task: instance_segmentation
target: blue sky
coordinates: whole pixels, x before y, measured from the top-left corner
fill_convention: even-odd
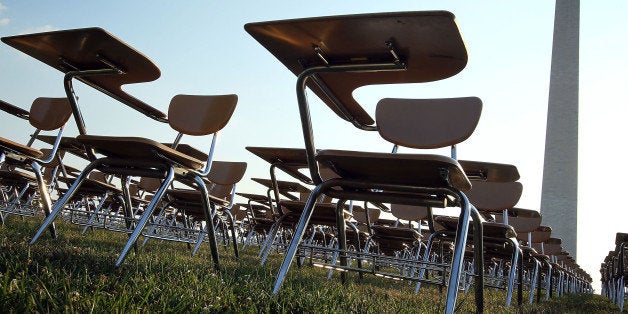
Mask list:
[[[327,1],[306,2],[300,1],[64,1],[0,0],[0,37],[42,31],[98,26],[105,29],[151,58],[161,68],[162,76],[157,81],[124,87],[132,94],[164,112],[175,94],[239,94],[239,103],[233,118],[219,138],[217,159],[248,161],[249,169],[238,190],[260,194],[262,188],[248,178],[268,176],[268,165],[245,150],[245,146],[303,147],[294,91],[295,77],[243,30],[244,23],[281,19],[359,13],[426,10],[448,10],[455,14],[469,53],[468,66],[457,76],[438,82],[397,86],[375,86],[360,88],[354,95],[371,114],[378,100],[385,97],[411,97],[415,98],[477,96],[485,102],[482,117],[474,135],[459,147],[459,158],[515,164],[519,169],[525,190],[519,206],[539,210],[554,9],[554,2],[544,0],[522,1]],[[580,70],[579,253],[578,262],[595,278],[599,278],[599,264],[613,245],[615,231],[627,232],[628,213],[614,195],[621,193],[628,172],[620,164],[626,133],[626,72],[628,68],[628,48],[624,39],[627,22],[628,3],[620,0],[583,1],[581,5]],[[25,109],[39,96],[64,97],[61,73],[1,43],[0,48],[0,98]],[[174,131],[87,87],[77,84],[76,88],[89,132],[93,134],[142,136],[164,141],[174,140]],[[318,100],[310,96],[317,147],[380,151],[389,151],[392,146],[373,133],[361,132],[338,118]],[[2,113],[0,135],[23,143],[27,140],[28,123]],[[208,140],[188,137],[186,141],[202,149],[209,146]],[[77,135],[76,127],[71,124],[66,129],[67,135]]]

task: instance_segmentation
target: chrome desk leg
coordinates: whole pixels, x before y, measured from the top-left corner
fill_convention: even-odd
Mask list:
[[[269,234],[267,236],[267,240],[265,241],[264,250],[260,253],[262,253],[262,258],[260,264],[260,265],[264,265],[271,251],[276,238],[277,238],[282,223],[286,216],[287,215],[282,215],[277,221],[275,224],[276,226],[270,230]]]
[[[435,231],[437,232],[431,234],[428,240],[423,256],[423,262],[425,262],[420,265],[419,276],[419,280],[416,284],[414,293],[417,294],[419,291],[421,286],[421,282],[420,280],[425,278],[425,271],[426,273],[425,263],[429,261],[429,254],[432,248],[433,243],[434,239],[441,233],[439,231]]]
[[[296,254],[298,246],[302,238],[313,212],[316,202],[316,200],[321,193],[322,188],[327,185],[323,183],[315,187],[312,191],[307,201],[304,209],[301,215],[296,229],[279,271],[273,290],[273,294],[278,294],[292,262]]]
[[[33,245],[38,239],[47,227],[52,224],[54,219],[60,212],[72,197],[87,176],[94,168],[101,163],[97,160],[88,165],[79,175],[71,186],[61,199],[57,200],[54,207],[50,213],[46,218],[38,230],[33,238],[28,245]]]
[[[215,269],[220,270],[219,258],[216,239],[212,213],[216,214],[215,213],[215,209],[213,204],[209,200],[209,194],[206,187],[205,183],[201,177],[195,176],[195,180],[197,187],[201,192],[202,199],[208,234],[210,246],[210,248]]]
[[[227,216],[228,220],[230,224],[230,230],[232,234],[233,246],[236,259],[237,258],[239,258],[239,254],[238,245],[236,237],[235,226],[235,222],[234,218],[229,209],[225,209],[225,212]]]
[[[537,284],[537,280],[539,275],[540,266],[540,262],[537,260],[533,258],[534,264],[534,269],[533,273],[531,277],[531,283],[529,293],[530,291],[529,299],[529,303],[532,304],[534,299],[534,295]]]
[[[510,307],[514,287],[514,283],[516,278],[517,273],[519,253],[519,249],[517,241],[511,241],[511,243],[514,247],[511,262],[511,266],[508,279],[507,293],[506,302],[506,307]]]
[[[456,302],[459,282],[463,267],[464,253],[468,234],[469,220],[471,210],[469,202],[467,198],[463,193],[459,192],[458,194],[461,202],[461,212],[459,218],[455,237],[455,241],[451,265],[450,275],[448,284],[447,293],[446,306],[445,313],[454,313]]]
[[[346,201],[342,201],[337,203],[336,210],[336,221],[338,232],[338,247],[340,254],[340,266],[348,266],[346,253],[347,249],[346,230],[346,223],[344,217],[344,212],[343,208]],[[341,278],[342,283],[345,283],[347,279],[347,272],[345,271],[340,272]]]
[[[552,270],[551,262],[547,261],[548,269],[548,271],[546,276],[545,291],[546,289],[545,298],[546,302],[550,298],[552,291],[551,293],[552,286],[551,288]]]
[[[145,210],[140,219],[136,225],[125,246],[119,256],[115,264],[116,268],[120,266],[126,257],[128,253],[131,248],[135,243],[142,232],[144,227],[158,203],[160,202],[168,187],[174,178],[174,169],[171,167],[162,185],[154,195],[154,196],[150,203]]]
[[[41,198],[46,216],[50,216],[51,212],[52,205],[49,192],[48,193],[47,187],[42,174],[40,165],[36,162],[32,162],[31,165],[34,171],[37,180],[37,184],[39,189],[40,198]],[[49,225],[49,230],[53,238],[57,237],[56,229],[54,223]]]
[[[90,226],[91,226],[93,222],[99,214],[107,199],[109,195],[109,192],[104,192],[106,193],[102,196],[101,200],[98,205],[94,210],[94,211],[88,220],[82,231],[82,234],[85,234]]]

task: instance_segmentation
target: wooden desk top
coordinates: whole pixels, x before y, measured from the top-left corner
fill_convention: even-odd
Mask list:
[[[280,194],[290,199],[295,200],[299,198],[289,193],[309,193],[310,191],[308,188],[296,182],[277,180],[277,186]],[[252,180],[270,189],[274,188],[272,180],[268,179],[256,178],[252,178]]]
[[[246,149],[257,156],[261,158],[270,164],[274,164],[281,170],[306,184],[311,184],[311,179],[299,171],[299,169],[303,169],[308,167],[306,153],[305,149],[301,148],[288,148],[266,147],[250,147],[249,145]]]
[[[61,151],[66,151],[86,160],[90,160],[89,159],[85,151],[85,146],[74,137],[66,137],[61,138],[58,149]],[[38,135],[37,139],[49,144],[53,146],[56,139],[56,136],[46,135]]]
[[[285,20],[253,23],[246,24],[243,28],[290,70],[297,76],[307,68],[326,65],[323,59],[316,54],[316,46],[330,65],[366,64],[375,63],[393,63],[395,59],[385,43],[392,42],[400,60],[408,69],[404,71],[325,73],[318,74],[321,80],[350,112],[354,119],[365,125],[370,125],[375,122],[354,99],[351,92],[362,86],[375,84],[418,83],[434,81],[450,77],[458,73],[467,65],[467,54],[465,46],[456,24],[454,15],[445,11],[423,11],[348,15]],[[309,80],[308,86],[333,110],[342,117],[329,98]]]
[[[97,75],[77,77],[77,79],[152,118],[161,121],[166,121],[167,115],[123,91],[121,85],[153,81],[160,77],[160,71],[154,63],[141,53],[101,28],[84,28],[13,36],[1,38],[3,42],[64,73],[75,71],[98,70],[116,68],[122,71],[122,74]]]
[[[0,110],[4,111],[17,117],[28,120],[29,118],[29,111],[23,109],[6,102],[2,100],[0,100]]]

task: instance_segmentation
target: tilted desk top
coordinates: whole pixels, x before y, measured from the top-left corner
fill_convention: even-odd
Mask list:
[[[74,155],[86,160],[90,160],[89,159],[86,153],[84,145],[74,137],[65,136],[61,138],[58,149],[61,151],[65,151],[74,154]],[[56,136],[46,135],[37,135],[37,139],[54,146]]]
[[[153,81],[160,77],[160,71],[156,65],[144,55],[101,28],[83,28],[13,36],[1,38],[3,42],[64,73],[89,71],[94,70],[117,70],[116,73],[76,76],[77,79],[90,86],[158,121],[167,121],[167,115],[123,91],[121,85]]]
[[[28,120],[29,118],[29,111],[23,109],[6,102],[2,100],[0,100],[0,110],[4,111],[17,117]]]
[[[306,184],[311,184],[312,180],[307,176],[300,172],[299,169],[308,168],[306,153],[306,150],[302,148],[289,148],[267,147],[254,147],[248,146],[246,149],[257,156],[261,158],[270,164],[275,166],[295,178]]]
[[[288,192],[305,193],[309,193],[310,191],[308,188],[302,185],[297,182],[286,181],[278,180],[277,183],[280,191]],[[258,183],[263,185],[268,188],[272,188],[273,184],[270,179],[256,178],[252,178],[252,180]]]
[[[458,73],[467,65],[467,54],[465,46],[456,24],[454,15],[445,11],[423,11],[333,16],[251,23],[245,25],[245,30],[297,76],[309,68],[318,67],[369,64],[405,64],[405,71],[380,71],[319,73],[318,77],[322,83],[350,113],[351,117],[345,117],[320,87],[308,80],[307,85],[337,114],[345,120],[352,119],[363,125],[372,125],[374,121],[355,100],[352,95],[353,91],[362,86],[375,84],[418,83],[434,81],[450,77]]]

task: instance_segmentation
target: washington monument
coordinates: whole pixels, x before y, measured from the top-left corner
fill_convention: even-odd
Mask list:
[[[543,224],[552,228],[552,237],[561,238],[563,249],[569,253],[575,260],[577,251],[577,199],[578,167],[578,136],[579,50],[579,0],[556,0],[555,11],[549,95],[546,134],[543,180],[542,185],[541,210],[543,217]]]

